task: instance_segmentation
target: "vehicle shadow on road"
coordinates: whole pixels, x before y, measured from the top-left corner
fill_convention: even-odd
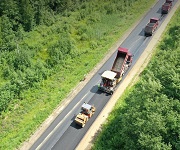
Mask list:
[[[160,7],[157,12],[159,14],[161,14],[161,7]]]
[[[101,95],[102,94],[107,96],[111,95],[107,93],[102,91],[98,90],[98,85],[96,85],[92,87],[90,91],[92,93]]]
[[[104,71],[98,73],[100,76],[104,73],[105,69]]]
[[[144,36],[144,27],[139,34],[140,36]]]
[[[80,129],[82,129],[82,127],[76,124],[74,120],[76,118],[74,118],[72,123],[69,125],[72,127],[79,130]]]
[[[102,93],[103,92],[98,90],[98,85],[94,85],[91,89],[90,91],[91,93],[102,94]]]

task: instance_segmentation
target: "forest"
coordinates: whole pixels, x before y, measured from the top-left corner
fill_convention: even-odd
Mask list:
[[[110,48],[125,32],[130,27],[154,4],[155,0],[90,0],[11,0],[0,0],[0,89],[0,140],[1,142],[0,149],[14,149],[20,146],[21,143],[27,139],[52,112],[67,95],[81,80],[106,54]]]
[[[126,91],[122,98],[119,99],[113,111],[108,118],[108,121],[104,125],[101,132],[96,139],[92,149],[96,150],[111,149],[120,149],[127,150],[131,149],[136,150],[176,150],[180,149],[180,61],[179,63],[180,55],[180,7],[175,14],[167,28],[168,28],[166,32],[163,36],[162,41],[158,45],[152,58],[150,62],[143,72],[141,73],[139,81],[132,87]]]

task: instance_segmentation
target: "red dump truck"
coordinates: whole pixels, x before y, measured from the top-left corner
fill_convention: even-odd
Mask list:
[[[172,0],[166,0],[164,4],[162,5],[161,12],[163,14],[167,14],[171,8],[172,6]]]
[[[159,23],[159,19],[157,18],[151,18],[149,22],[146,26],[144,30],[145,36],[152,36],[152,35],[157,28]]]
[[[104,72],[101,76],[102,79],[100,84],[98,85],[98,89],[107,93],[112,94],[113,94],[118,83],[121,81],[122,77],[130,66],[132,62],[132,56],[128,51],[128,49],[120,47],[118,49],[117,55],[114,61],[111,71],[108,70]]]

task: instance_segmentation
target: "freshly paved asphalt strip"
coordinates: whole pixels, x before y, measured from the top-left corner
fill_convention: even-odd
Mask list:
[[[31,147],[30,150],[38,149],[47,150],[51,149],[56,150],[71,150],[75,149],[83,137],[91,126],[111,97],[111,96],[104,93],[98,91],[97,84],[101,81],[100,75],[106,70],[110,70],[116,55],[117,51],[115,51],[112,55],[83,88],[70,102],[64,109],[61,109],[61,113],[57,116],[55,120],[51,121],[52,122],[48,128],[42,133],[36,141]],[[165,0],[160,0],[147,14],[130,34],[127,38],[121,45],[121,46],[129,49],[132,54],[134,54],[133,63],[129,70],[129,72],[139,58],[150,41],[151,41],[152,37],[145,38],[143,30],[145,26],[151,17],[156,17],[160,18],[161,14],[160,9],[164,1]],[[96,111],[93,117],[89,120],[84,128],[80,128],[79,126],[75,125],[74,120],[75,116],[80,112],[81,105],[85,102],[92,104],[96,107]],[[164,16],[160,22],[160,27],[166,16]],[[27,147],[22,147],[22,149],[27,149]],[[173,3],[173,5],[178,1],[176,0]],[[127,73],[124,78],[129,74]]]

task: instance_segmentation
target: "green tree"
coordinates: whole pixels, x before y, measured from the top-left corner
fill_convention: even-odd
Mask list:
[[[21,6],[20,9],[21,17],[21,21],[24,27],[25,31],[30,31],[33,27],[35,24],[34,18],[35,14],[35,13],[33,9],[32,5],[29,0],[20,0],[20,1],[19,5]]]
[[[1,28],[1,41],[0,50],[3,51],[1,50],[6,51],[11,51],[15,49],[16,48],[15,37],[16,39],[15,34],[13,30],[13,25],[9,19],[6,15],[2,15],[4,16],[1,16],[1,20],[0,24]]]

